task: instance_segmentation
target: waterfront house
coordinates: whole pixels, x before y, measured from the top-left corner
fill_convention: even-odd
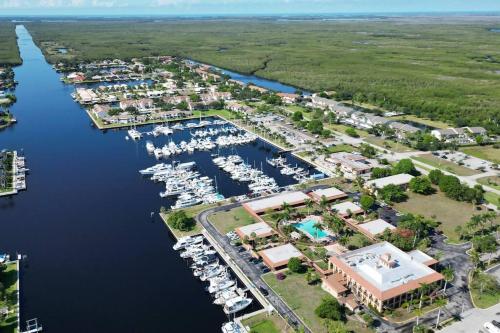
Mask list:
[[[288,104],[292,104],[296,102],[297,102],[300,97],[301,96],[297,94],[285,93],[277,93],[277,97],[278,95],[282,100],[284,103]]]
[[[230,101],[225,104],[225,108],[232,111],[242,113],[248,114],[253,112],[254,110],[253,108],[244,104],[234,101]]]
[[[252,90],[257,91],[263,94],[268,92],[269,90],[265,88],[254,85],[249,85],[246,87]]]
[[[406,253],[386,241],[338,255],[331,256],[329,260],[329,267],[338,278],[340,285],[331,285],[335,292],[325,289],[333,295],[343,293],[348,289],[361,302],[376,309],[381,312],[385,309],[394,309],[413,298],[413,293],[421,288],[422,283],[439,287],[443,281],[443,276],[425,263],[431,263],[435,264],[435,260],[427,255],[414,252]],[[433,292],[433,288],[429,288],[428,293]]]

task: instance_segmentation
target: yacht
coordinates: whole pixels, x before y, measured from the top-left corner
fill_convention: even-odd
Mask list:
[[[143,175],[152,175],[156,173],[161,171],[168,170],[172,169],[172,166],[168,164],[160,163],[153,166],[139,171],[140,174]]]
[[[135,129],[131,129],[127,131],[127,132],[130,138],[134,140],[138,140],[138,139],[142,138],[142,134],[138,131]]]
[[[179,239],[175,245],[174,243],[173,249],[176,250],[180,250],[185,248],[188,246],[195,244],[199,244],[203,242],[203,236],[194,236],[196,237],[190,236],[184,236],[186,237],[179,238]]]
[[[208,288],[209,293],[213,293],[224,290],[231,287],[235,285],[236,282],[234,280],[230,279],[228,279],[221,281],[212,283],[212,280],[210,285]]]
[[[184,128],[184,126],[180,123],[178,123],[174,125],[171,128],[174,130],[183,130]]]
[[[244,309],[250,305],[252,303],[252,299],[242,296],[238,296],[236,297],[231,299],[226,302],[224,306],[224,312],[229,315],[235,313]]]
[[[231,322],[224,323],[221,329],[223,333],[242,333],[244,332],[238,324],[234,322],[230,321]]]
[[[200,277],[200,279],[201,281],[205,281],[213,277],[215,277],[219,275],[224,272],[227,268],[224,266],[220,265],[210,270],[205,271]]]
[[[217,305],[223,305],[228,301],[231,299],[238,297],[238,295],[236,291],[231,288],[226,289],[218,293],[218,298],[217,296],[213,303]]]
[[[155,147],[153,143],[154,142],[148,141],[146,143],[146,149],[148,153],[153,153],[154,149],[155,151]]]

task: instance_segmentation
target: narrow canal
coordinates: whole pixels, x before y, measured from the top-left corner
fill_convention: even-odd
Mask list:
[[[0,199],[0,251],[26,254],[27,258],[23,264],[21,305],[23,321],[37,317],[47,332],[219,332],[221,323],[228,320],[220,307],[213,304],[203,285],[193,278],[190,270],[172,249],[173,240],[163,223],[150,217],[150,212],[157,212],[162,205],[167,206],[173,202],[158,197],[161,186],[141,177],[138,170],[154,164],[154,158],[145,153],[144,140],[138,142],[124,141],[125,131],[100,131],[91,126],[88,116],[70,97],[74,87],[62,84],[59,76],[45,60],[39,48],[34,44],[28,31],[22,25],[16,28],[23,65],[15,68],[18,101],[11,109],[20,123],[0,132],[1,148],[23,150],[32,173],[28,176],[28,190],[14,197]],[[238,148],[238,153],[257,168],[276,152],[276,148],[259,140],[255,143]],[[209,152],[192,156],[178,156],[180,161],[197,160],[203,174],[211,176],[219,171],[209,161]],[[237,188],[224,174],[217,175],[220,191],[227,196],[246,193],[246,187]],[[275,177],[282,186],[291,183],[264,163],[264,171]],[[290,163],[306,166],[287,154]],[[172,138],[176,140],[185,139],[184,134],[176,134]]]

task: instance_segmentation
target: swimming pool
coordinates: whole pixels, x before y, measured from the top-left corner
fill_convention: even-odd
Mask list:
[[[309,235],[313,238],[315,239],[319,239],[329,236],[327,235],[329,234],[322,230],[315,228],[314,226],[317,222],[317,221],[313,219],[309,219],[303,221],[299,223],[295,223],[294,226],[301,231]]]

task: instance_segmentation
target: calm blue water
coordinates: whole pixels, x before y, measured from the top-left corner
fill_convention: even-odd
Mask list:
[[[329,235],[325,231],[318,229],[313,225],[317,224],[315,220],[309,219],[310,220],[305,220],[299,223],[294,224],[295,227],[300,230],[310,235],[315,239],[320,239],[325,237]]]
[[[302,91],[304,95],[310,95],[310,92],[305,91],[299,88],[284,84],[277,81],[270,80],[260,77],[253,75],[248,75],[216,67],[217,66],[211,66],[218,70],[222,73],[229,76],[233,79],[247,84],[251,83],[258,86],[277,92],[290,93],[294,93],[298,90]],[[198,63],[200,62],[192,61],[194,63]]]
[[[46,332],[104,332],[219,332],[221,324],[227,320],[220,307],[213,304],[201,283],[194,279],[186,265],[171,248],[173,241],[166,228],[158,219],[151,220],[150,213],[172,203],[157,196],[163,187],[139,176],[138,170],[156,163],[154,157],[146,155],[145,140],[137,142],[125,141],[125,131],[114,130],[103,132],[94,128],[87,115],[70,97],[74,87],[62,84],[59,76],[46,61],[24,27],[17,27],[17,33],[23,64],[15,69],[18,101],[11,109],[18,120],[18,124],[0,132],[0,144],[2,148],[23,150],[32,173],[28,177],[28,190],[14,197],[0,199],[0,252],[21,253],[29,256],[24,264],[21,285],[22,320],[38,317]],[[202,173],[217,178],[220,191],[227,196],[247,192],[245,185],[237,186],[216,168],[208,159],[210,152],[193,155],[180,155],[178,161],[196,160]],[[272,146],[261,141],[237,148],[237,153],[248,157],[248,162],[257,165],[278,150]],[[263,163],[264,172],[277,177],[281,185],[292,181],[282,176],[276,170]],[[176,141],[188,134],[178,133],[171,137]],[[169,139],[164,137],[154,140],[165,141]],[[291,163],[295,164],[288,153]]]

